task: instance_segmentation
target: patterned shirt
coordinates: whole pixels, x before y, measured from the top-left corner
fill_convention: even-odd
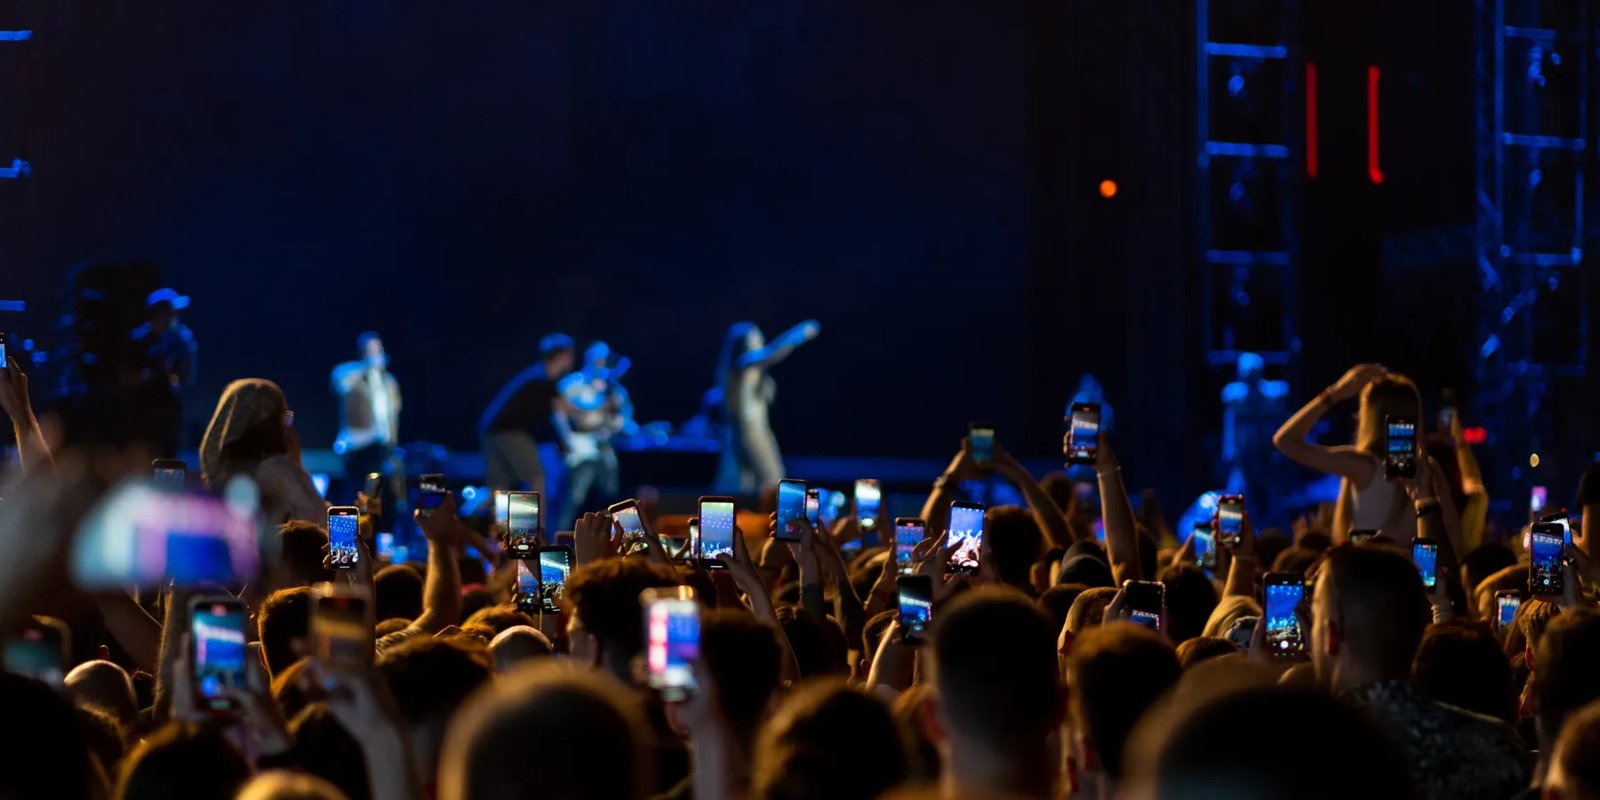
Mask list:
[[[1423,798],[1434,800],[1504,800],[1515,796],[1529,785],[1530,761],[1528,750],[1511,727],[1498,719],[1427,700],[1402,679],[1375,683],[1340,693],[1341,698],[1364,711],[1402,743]]]

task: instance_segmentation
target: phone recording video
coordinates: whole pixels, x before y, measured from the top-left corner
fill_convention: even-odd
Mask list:
[[[1192,536],[1194,544],[1193,550],[1199,566],[1204,569],[1211,570],[1216,568],[1217,560],[1215,539],[1210,522],[1197,522],[1193,528]]]
[[[1158,631],[1161,629],[1161,610],[1164,604],[1164,584],[1159,582],[1137,581],[1128,580],[1123,583],[1123,596],[1124,606],[1129,612],[1130,621]]]
[[[445,474],[433,473],[420,475],[418,480],[419,498],[418,508],[425,516],[440,507],[449,491],[447,480]]]
[[[357,544],[360,522],[360,510],[353,506],[333,506],[327,510],[327,528],[329,536],[330,567],[337,570],[353,569],[359,561],[359,551]]]
[[[1215,540],[1218,547],[1233,548],[1238,546],[1241,538],[1245,511],[1244,497],[1240,495],[1222,495],[1218,501],[1214,522]]]
[[[1439,544],[1436,540],[1415,538],[1412,543],[1412,553],[1413,561],[1421,576],[1424,587],[1431,590],[1437,586],[1437,559]]]
[[[927,538],[925,521],[919,518],[903,518],[895,520],[895,539],[893,556],[898,574],[909,574],[913,567],[914,548]]]
[[[1531,554],[1529,578],[1529,594],[1536,597],[1561,596],[1564,592],[1564,575],[1563,530],[1558,524],[1541,522],[1533,525],[1530,534],[1530,548]]]
[[[535,557],[539,544],[541,527],[542,498],[538,492],[517,492],[507,492],[506,532],[506,555],[511,558],[524,559]]]
[[[157,459],[152,462],[152,475],[156,483],[163,487],[182,491],[186,485],[187,465],[185,461],[176,459]]]
[[[875,530],[877,526],[881,507],[881,494],[879,482],[874,479],[860,479],[855,482],[855,505],[858,524],[862,531],[863,539],[868,531]]]
[[[189,654],[194,700],[198,708],[214,711],[230,711],[236,709],[236,703],[224,695],[226,690],[246,686],[246,632],[247,612],[242,602],[232,597],[197,597],[190,600],[190,645]]]
[[[558,613],[562,611],[560,603],[572,567],[573,555],[573,548],[562,546],[541,547],[538,554],[540,591],[542,610],[547,613]]]
[[[508,528],[509,500],[509,491],[495,490],[493,494],[493,504],[494,522],[504,533]]]
[[[1072,405],[1067,424],[1065,455],[1069,464],[1078,465],[1094,465],[1097,460],[1097,455],[1101,410],[1099,404],[1081,403]]]
[[[610,506],[607,511],[620,528],[623,535],[622,553],[626,556],[645,552],[649,549],[644,525],[638,509],[636,500],[628,499]]]
[[[969,445],[972,458],[978,465],[985,465],[993,459],[994,429],[990,423],[974,422],[969,425]]]
[[[1306,588],[1303,575],[1299,573],[1269,573],[1264,580],[1265,610],[1265,640],[1269,653],[1278,657],[1302,655],[1307,652],[1307,640],[1296,611],[1304,601]]]
[[[646,590],[641,596],[645,617],[646,649],[646,682],[666,703],[686,700],[696,689],[692,666],[699,657],[700,635],[700,609],[692,589],[687,587]]]
[[[801,532],[795,523],[805,518],[807,487],[803,481],[784,479],[779,482],[777,492],[777,511],[775,520],[774,537],[780,541],[797,542],[801,541]]]
[[[946,571],[974,573],[978,570],[984,529],[985,506],[957,501],[951,505],[950,512],[948,549],[950,553]]]
[[[703,566],[709,569],[725,568],[717,559],[718,554],[733,557],[733,538],[735,534],[735,509],[733,497],[702,497],[699,501],[699,516],[698,557]]]
[[[1496,630],[1503,634],[1513,623],[1522,603],[1522,597],[1520,592],[1516,590],[1501,590],[1496,593]]]
[[[338,583],[327,582],[314,587],[315,602],[309,629],[318,660],[337,669],[363,669],[371,665],[374,649],[369,596],[364,588]]]
[[[518,610],[534,616],[538,615],[542,607],[540,587],[540,577],[536,567],[528,566],[534,559],[520,559],[516,563],[516,588],[514,594],[514,602]]]
[[[1387,478],[1414,478],[1416,474],[1416,464],[1417,444],[1416,433],[1417,423],[1415,417],[1403,415],[1388,415],[1386,419],[1385,472]]]
[[[808,522],[815,528],[820,528],[821,524],[821,504],[820,489],[808,488],[806,492],[805,512]]]
[[[897,579],[898,623],[900,642],[912,646],[924,644],[927,629],[931,621],[932,591],[932,576],[922,575],[902,575]]]
[[[70,664],[70,630],[62,620],[51,617],[33,616],[0,647],[3,671],[32,678],[57,687],[62,685]]]
[[[180,587],[194,587],[208,583],[229,584],[253,580],[259,575],[261,560],[259,523],[254,506],[241,505],[207,495],[175,493],[140,483],[124,483],[93,508],[79,526],[72,553],[71,569],[75,583],[87,589],[110,589],[170,582]]]

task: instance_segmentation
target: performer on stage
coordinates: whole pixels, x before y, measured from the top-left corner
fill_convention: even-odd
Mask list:
[[[576,345],[571,337],[561,333],[552,333],[542,338],[539,343],[541,361],[523,370],[504,386],[483,414],[479,425],[480,441],[485,457],[488,486],[494,490],[514,490],[528,488],[547,496],[544,470],[540,459],[539,440],[552,441],[558,382],[573,368]]]
[[[132,331],[132,362],[136,375],[131,393],[132,425],[137,440],[147,441],[154,454],[167,458],[175,458],[182,443],[183,390],[193,385],[197,345],[191,330],[181,322],[178,313],[188,307],[191,299],[169,288],[162,288],[147,296],[147,320]]]
[[[598,487],[605,503],[615,501],[620,490],[620,468],[611,440],[616,434],[638,428],[633,419],[633,405],[627,391],[618,381],[628,367],[626,358],[613,362],[608,344],[596,341],[585,351],[583,369],[567,376],[560,383],[554,421],[562,439],[568,471],[561,510],[554,520],[563,525],[571,524],[582,510],[591,491]]]
[[[820,324],[809,319],[782,333],[769,345],[757,325],[749,322],[736,323],[729,329],[723,346],[715,380],[722,387],[724,411],[721,458],[713,490],[725,494],[751,494],[776,484],[784,475],[782,459],[769,419],[769,408],[775,396],[775,382],[767,373],[768,369],[784,359],[797,347],[815,338],[820,333]]]
[[[394,450],[398,442],[401,393],[397,380],[387,370],[387,355],[378,333],[367,331],[358,336],[359,360],[342,363],[335,367],[331,376],[332,389],[340,398],[341,425],[333,450],[344,458],[346,491],[351,498],[369,473],[397,476],[402,472],[394,461]]]

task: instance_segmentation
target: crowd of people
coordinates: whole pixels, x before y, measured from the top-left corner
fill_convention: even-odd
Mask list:
[[[642,545],[635,548],[610,514],[587,510],[571,532],[539,531],[543,541],[571,540],[573,568],[553,609],[517,602],[518,562],[504,554],[502,519],[464,519],[452,497],[412,512],[429,545],[425,563],[384,564],[373,557],[372,520],[394,510],[363,494],[353,570],[329,560],[328,508],[302,467],[289,400],[270,380],[237,380],[224,391],[201,447],[198,484],[220,494],[248,478],[263,520],[259,575],[223,586],[168,581],[107,592],[73,583],[79,522],[115,487],[149,475],[148,455],[51,449],[50,424],[35,417],[21,365],[10,361],[0,384],[0,407],[12,421],[18,455],[0,492],[0,630],[7,642],[7,672],[0,674],[0,799],[189,798],[307,799],[692,798],[1600,798],[1600,544],[1600,478],[1591,467],[1567,516],[1560,595],[1531,594],[1524,537],[1487,523],[1487,492],[1456,418],[1436,459],[1418,446],[1413,470],[1394,476],[1385,468],[1385,418],[1422,418],[1418,388],[1380,365],[1356,366],[1282,425],[1272,443],[1293,461],[1342,478],[1340,500],[1282,530],[1256,530],[1245,510],[1235,536],[1171,530],[1151,502],[1136,511],[1111,440],[1102,435],[1093,448],[1093,491],[1080,491],[1064,472],[1034,477],[997,441],[962,440],[922,506],[927,536],[901,557],[893,541],[862,546],[863,528],[849,513],[827,525],[776,516],[775,449],[744,437],[764,488],[759,507],[742,508],[732,553],[708,562],[661,545],[670,521],[641,501]],[[641,595],[689,586],[700,617],[689,692],[665,694],[644,677],[656,658]],[[247,614],[246,681],[209,690],[196,662],[195,615],[231,609]],[[1026,504],[986,509],[975,569],[950,569],[949,510],[972,478],[1010,481]],[[355,657],[329,649],[312,625],[331,597],[365,597]],[[63,644],[59,673],[17,674],[10,647],[26,631],[55,631]],[[1309,440],[1315,422],[1339,404],[1360,400],[1357,443],[1336,447]],[[916,579],[932,586],[926,631],[903,631],[899,586]],[[484,439],[506,457],[495,469],[530,482],[538,476],[516,456],[515,430],[488,425]],[[1431,589],[1413,559],[1414,538],[1432,547]],[[1301,599],[1274,617],[1267,584]],[[347,378],[384,386],[376,358]],[[203,612],[195,597],[227,600]]]

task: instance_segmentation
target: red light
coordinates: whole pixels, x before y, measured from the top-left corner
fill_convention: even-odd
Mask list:
[[[1305,166],[1308,177],[1316,179],[1318,170],[1318,139],[1317,118],[1318,114],[1316,68],[1315,63],[1307,62],[1305,66],[1306,108],[1305,133],[1306,149],[1306,159]]]
[[[1379,95],[1380,69],[1375,66],[1369,66],[1367,79],[1368,123],[1368,170],[1369,180],[1375,184],[1382,184],[1385,179],[1380,167],[1379,152]]]
[[[1118,193],[1118,186],[1115,181],[1108,179],[1100,182],[1099,187],[1099,192],[1102,197],[1108,199],[1112,198]]]
[[[1468,427],[1463,429],[1462,436],[1465,443],[1471,445],[1483,444],[1487,439],[1487,432],[1485,428],[1481,427]]]

